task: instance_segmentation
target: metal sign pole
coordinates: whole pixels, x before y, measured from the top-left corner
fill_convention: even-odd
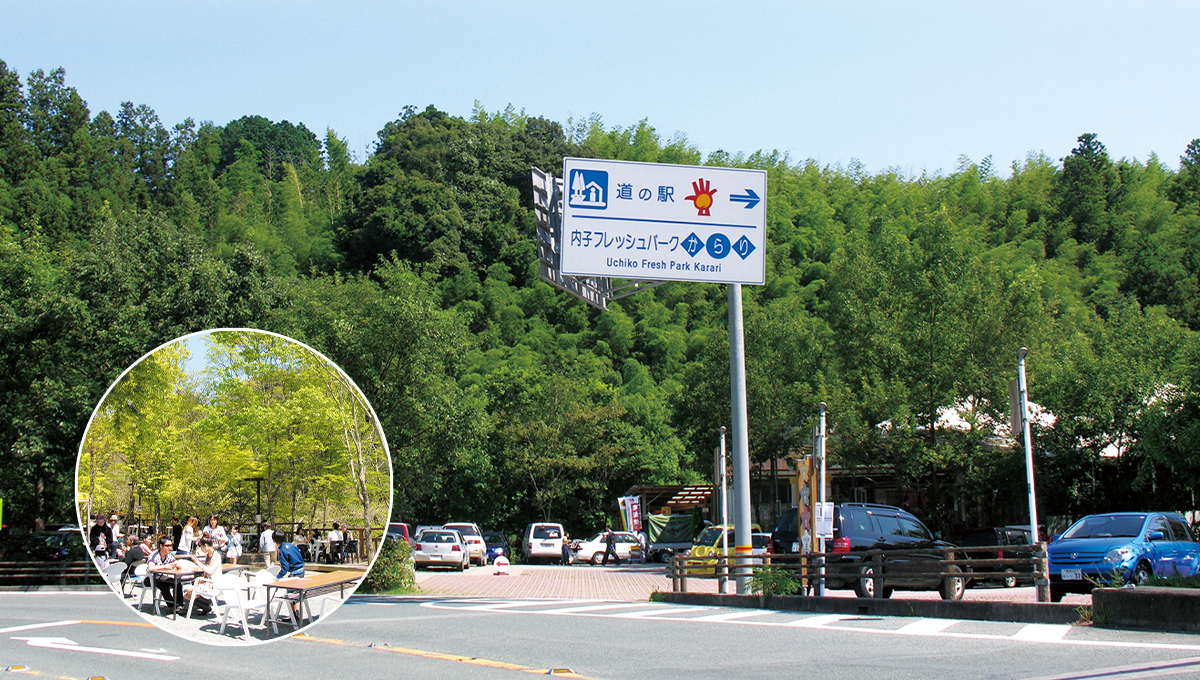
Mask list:
[[[735,549],[737,594],[750,594],[750,570],[748,565],[752,550],[751,527],[747,409],[742,301],[741,284],[728,284],[728,312],[730,356],[733,454]]]
[[[818,497],[821,518],[825,518],[827,490],[826,489],[826,405],[824,401],[819,404],[820,416],[818,445],[814,447],[814,452],[819,456],[817,469],[819,490]],[[825,541],[823,529],[819,526],[814,512],[813,530],[816,538],[817,552],[823,554],[825,550]],[[816,592],[817,596],[825,596],[825,560],[823,555],[820,559],[820,578],[817,585]]]
[[[726,441],[725,436],[728,429],[724,425],[719,429],[720,435],[720,456],[719,461],[720,469],[719,474],[721,506],[721,523],[723,527],[721,541],[723,557],[727,560],[729,555],[728,536],[728,493]],[[724,594],[726,581],[723,577],[719,583],[720,592]],[[724,569],[728,574],[728,560]]]
[[[1032,540],[1034,544],[1040,544],[1040,537],[1037,512],[1031,437],[1031,429],[1029,419],[1027,384],[1025,366],[1025,358],[1028,351],[1024,346],[1017,351],[1018,366],[1019,407],[1023,430],[1026,463],[1028,499]],[[1038,602],[1045,602],[1049,600],[1049,590],[1048,583],[1044,584],[1039,581],[1037,585]]]

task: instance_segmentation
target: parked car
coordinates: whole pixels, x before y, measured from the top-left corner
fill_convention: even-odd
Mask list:
[[[486,558],[488,563],[493,563],[497,557],[503,555],[511,559],[509,542],[503,533],[485,531],[482,535],[486,546],[487,552]]]
[[[525,530],[522,545],[525,561],[531,564],[540,560],[561,563],[563,558],[562,549],[564,530],[560,523],[536,522],[528,525]]]
[[[942,550],[955,546],[936,539],[924,524],[912,514],[898,507],[863,503],[842,503],[834,506],[832,543],[826,543],[826,550],[838,556],[829,558],[829,564],[837,567],[827,570],[826,589],[853,588],[859,597],[874,597],[874,567],[860,553],[872,550],[884,551],[884,574],[887,580],[880,594],[886,599],[895,590],[938,590],[943,600],[961,600],[966,586],[966,576],[941,578]],[[798,510],[793,506],[783,514],[772,536],[775,551],[779,554],[781,545],[789,552],[796,552],[798,530]],[[960,567],[948,565],[945,572],[961,572]],[[904,555],[888,556],[891,551],[906,551]],[[845,576],[847,571],[854,572],[858,576]]]
[[[421,533],[413,547],[413,553],[414,565],[416,569],[445,566],[461,571],[469,567],[471,560],[466,542],[458,531],[442,529],[430,529]]]
[[[393,523],[388,523],[385,538],[389,538],[399,540],[405,540],[411,545],[414,541],[414,535],[412,531],[412,527],[406,523]]]
[[[695,565],[717,565],[717,559],[703,559],[721,555],[734,556],[735,552],[735,530],[734,526],[714,525],[705,528],[694,540],[689,555],[689,562],[691,566],[689,572],[697,574],[714,574],[714,568]],[[756,536],[767,536],[765,543],[769,543],[769,534],[762,534],[758,525],[752,525],[752,547]],[[752,564],[762,565],[762,557],[753,557]],[[765,546],[759,548],[759,554],[765,554]],[[722,544],[722,534],[725,534],[725,545]],[[764,544],[761,538],[757,540],[760,545]],[[723,546],[728,550],[722,554]]]
[[[573,540],[569,546],[575,561],[585,561],[597,565],[602,563],[606,552],[606,532],[603,531],[587,539]],[[623,561],[638,561],[642,559],[641,545],[637,535],[631,532],[619,531],[614,531],[614,549],[617,556]]]
[[[74,561],[87,559],[88,554],[82,534],[77,531],[53,531],[13,536],[6,540],[0,551],[0,559],[10,562],[57,562]]]
[[[471,562],[481,567],[487,564],[487,548],[480,529],[477,524],[464,522],[444,524],[442,528],[456,530],[462,535],[467,544]]]
[[[1033,541],[1028,527],[1022,528],[1014,526],[1008,527],[990,527],[971,530],[966,533],[960,543],[966,549],[962,552],[969,558],[990,560],[1007,558],[1002,546],[1030,545]],[[983,571],[1002,572],[1002,576],[997,576],[991,579],[1009,588],[1017,586],[1020,576],[1012,566],[1002,568],[992,567]],[[982,550],[972,550],[968,548],[996,546],[996,549]],[[1006,554],[1010,558],[1017,555],[1010,551]],[[970,583],[983,579],[972,577]],[[1032,580],[1032,574],[1028,574],[1027,580]],[[1021,571],[1033,571],[1029,568]]]
[[[1051,601],[1060,601],[1067,592],[1088,593],[1096,586],[1128,583],[1143,585],[1152,575],[1166,577],[1176,574],[1186,577],[1200,573],[1200,549],[1182,516],[1174,513],[1148,512],[1126,512],[1090,515],[1076,522],[1048,546]]]

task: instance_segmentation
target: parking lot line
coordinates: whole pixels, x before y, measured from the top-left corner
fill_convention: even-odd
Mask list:
[[[922,619],[906,625],[897,630],[898,633],[916,635],[929,635],[939,633],[955,625],[961,621],[953,619]]]

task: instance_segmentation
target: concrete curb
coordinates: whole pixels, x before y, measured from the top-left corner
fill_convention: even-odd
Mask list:
[[[1007,602],[904,600],[786,596],[767,597],[758,595],[724,595],[681,593],[664,593],[665,601],[681,604],[771,609],[775,610],[860,615],[895,616],[1056,624],[1073,624],[1080,621],[1079,606],[1049,603],[1030,604]]]
[[[1134,588],[1098,588],[1093,591],[1093,622],[1098,627],[1169,632],[1200,633],[1200,589],[1174,588],[1141,586]]]

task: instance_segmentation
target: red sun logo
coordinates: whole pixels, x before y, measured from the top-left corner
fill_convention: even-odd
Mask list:
[[[713,195],[718,190],[710,188],[710,183],[702,178],[692,183],[693,189],[693,194],[684,198],[692,202],[698,211],[698,216],[710,216],[710,209],[713,203]]]

